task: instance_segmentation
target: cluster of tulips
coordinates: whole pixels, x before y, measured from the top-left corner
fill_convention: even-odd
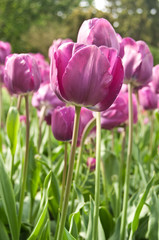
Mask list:
[[[21,174],[19,204],[17,211],[18,218],[17,222],[18,226],[17,240],[20,236],[25,195],[29,157],[29,137],[30,133],[29,100],[31,97],[32,106],[37,109],[37,115],[39,119],[37,146],[37,152],[39,155],[43,154],[43,148],[41,147],[42,137],[42,126],[45,120],[47,125],[51,125],[52,132],[55,139],[64,143],[66,152],[63,167],[63,176],[62,181],[61,194],[55,231],[52,238],[58,240],[67,239],[75,239],[68,236],[67,227],[68,227],[67,218],[69,214],[74,213],[76,206],[76,193],[72,183],[76,186],[80,175],[80,170],[82,159],[82,153],[86,139],[96,139],[96,154],[88,157],[87,164],[89,170],[95,172],[95,183],[94,208],[91,239],[96,240],[100,240],[98,231],[99,225],[100,185],[101,147],[101,129],[109,130],[113,132],[113,128],[118,128],[118,132],[126,135],[126,128],[128,124],[128,141],[127,158],[124,185],[120,180],[119,189],[121,197],[119,204],[118,214],[122,211],[121,215],[120,230],[118,239],[125,240],[127,236],[127,211],[128,205],[130,169],[132,156],[133,125],[137,123],[140,116],[144,111],[145,117],[145,123],[150,114],[152,117],[152,110],[159,108],[159,65],[153,67],[153,57],[147,45],[144,41],[136,41],[130,37],[123,38],[117,34],[109,22],[105,19],[94,18],[89,20],[84,21],[79,30],[76,44],[70,39],[61,40],[54,40],[49,50],[50,65],[41,53],[11,54],[11,47],[9,43],[0,41],[0,123],[2,127],[2,87],[5,87],[12,98],[17,98],[17,107],[11,107],[7,117],[8,122],[11,115],[18,116],[18,112],[22,112],[21,105],[21,99],[25,98],[26,113],[19,117],[26,122],[26,139],[25,156]],[[14,188],[14,157],[16,149],[16,143],[10,144],[15,146],[12,153],[11,176],[11,183]],[[67,152],[68,142],[71,143],[69,159],[67,162]],[[79,153],[77,161],[75,164],[75,155],[78,149]],[[32,230],[30,239],[37,239]],[[132,240],[134,232],[129,235]],[[12,239],[14,239],[14,233],[11,233]],[[8,134],[10,142],[12,137]],[[2,140],[2,153],[3,151],[3,138]],[[69,203],[72,206],[68,210]],[[121,165],[121,170],[125,165]],[[123,175],[120,171],[119,175]]]

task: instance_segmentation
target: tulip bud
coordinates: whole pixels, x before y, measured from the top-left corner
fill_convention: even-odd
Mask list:
[[[7,129],[7,134],[9,138],[11,146],[11,150],[12,154],[14,154],[16,149],[18,134],[20,122],[19,118],[19,114],[17,108],[14,107],[10,107],[7,117],[6,125]]]
[[[116,49],[110,49],[104,46],[98,47],[94,45],[85,45],[74,43],[66,43],[61,45],[53,55],[51,63],[51,85],[57,96],[62,100],[67,103],[67,102],[73,104],[73,105],[84,106],[97,111],[102,111],[108,108],[113,102],[117,96],[119,92],[123,82],[123,78],[124,74],[121,60],[117,53]]]
[[[60,141],[70,141],[72,138],[73,131],[73,127],[74,121],[75,111],[73,107],[58,107],[53,111],[52,115],[51,122],[52,131],[55,138]]]
[[[106,19],[102,18],[94,18],[92,19],[91,19],[84,21],[79,30],[77,40],[78,43],[92,45],[92,44],[98,46],[105,46],[111,48],[115,48],[119,53],[120,47],[115,31],[112,26]]]
[[[124,81],[125,83],[132,82],[132,84],[136,87],[143,86],[147,84],[151,81],[153,62],[153,58],[151,53],[147,45],[144,41],[137,41],[137,42],[131,38],[124,38],[121,43],[121,49],[123,49],[124,53],[122,57],[122,61],[124,68],[125,75],[124,77]]]
[[[87,160],[87,166],[89,167],[90,171],[94,171],[96,167],[96,159],[91,157],[90,156]]]
[[[157,102],[158,100],[157,95],[150,86],[145,86],[147,87],[143,87],[140,91],[139,89],[139,101],[141,105],[144,108],[142,109],[148,110],[152,110],[157,108]]]
[[[52,55],[54,51],[55,51],[63,44],[68,42],[72,42],[72,40],[68,38],[69,39],[58,39],[53,41],[52,44],[49,49],[48,55],[51,61],[51,59]]]
[[[154,88],[155,93],[159,93],[159,64],[153,67],[152,81],[151,83],[153,90]]]
[[[6,42],[0,41],[0,64],[4,64],[5,62],[6,57],[11,53],[11,47],[10,43]]]
[[[101,113],[101,127],[104,129],[109,129],[109,130],[115,127],[117,127],[121,125],[126,123],[128,120],[128,93],[124,92],[120,92],[118,96],[112,105],[106,110],[102,112]],[[133,122],[136,123],[137,121],[137,104],[135,95],[133,93]]]
[[[27,54],[14,54],[9,57],[8,57],[5,65],[4,76],[4,81],[6,86],[11,94],[24,94],[33,91],[37,91],[40,85],[41,79],[40,73],[37,64],[35,60],[31,55]]]

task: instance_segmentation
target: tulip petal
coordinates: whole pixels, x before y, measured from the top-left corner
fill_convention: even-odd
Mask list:
[[[63,75],[62,83],[60,83],[62,88],[67,100],[73,103],[87,106],[91,106],[96,104],[104,98],[107,87],[110,83],[112,77],[108,72],[109,67],[109,63],[107,59],[101,51],[96,46],[92,45],[91,46],[87,46],[83,48],[76,52],[70,60],[67,66]]]
[[[107,90],[107,94],[105,96],[104,100],[103,100],[93,107],[92,109],[96,111],[103,111],[110,107],[111,105],[114,101],[119,93],[122,86],[124,74],[124,72],[121,59],[119,58],[121,57],[117,57],[114,66],[113,66],[111,74],[112,74],[113,78],[110,85],[109,86]]]
[[[60,99],[64,101],[65,96],[63,86],[61,85],[63,74],[68,63],[68,62],[72,56],[72,51],[74,44],[75,43],[69,42],[71,43],[66,43],[61,45],[55,53],[54,51],[54,53],[51,60],[51,68],[50,73],[51,85],[56,94]]]

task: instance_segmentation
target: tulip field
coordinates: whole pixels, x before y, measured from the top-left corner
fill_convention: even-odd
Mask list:
[[[52,44],[48,50],[48,59],[40,53],[13,53],[9,42],[0,41],[0,183],[0,240],[159,240],[159,64],[154,67],[153,56],[145,40],[136,41],[128,36],[124,38],[116,33],[110,22],[103,18],[93,18],[83,22],[78,32],[76,43],[69,38],[53,40]]]

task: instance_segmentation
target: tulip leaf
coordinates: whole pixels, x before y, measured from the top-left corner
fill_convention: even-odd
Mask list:
[[[8,112],[6,123],[7,130],[7,134],[9,138],[11,146],[11,151],[13,156],[15,153],[17,143],[19,127],[20,125],[19,114],[17,108],[12,106],[12,108],[11,106]]]
[[[110,237],[113,232],[114,228],[114,223],[113,218],[109,212],[106,208],[102,206],[102,207],[99,208],[99,214],[102,226],[105,233],[106,239],[109,237]]]
[[[63,240],[76,240],[67,230],[65,227],[64,230]]]
[[[0,194],[2,198],[2,201],[5,211],[9,225],[12,237],[13,240],[15,240],[19,239],[18,236],[18,224],[16,210],[16,206],[14,194],[13,190],[12,185],[5,169],[2,157],[0,156]]]
[[[36,151],[36,146],[35,148],[32,138],[29,142],[29,152],[28,171],[27,184],[27,188],[31,194],[32,199],[34,199],[37,192],[38,184],[39,186],[40,176],[40,163],[35,159]]]
[[[0,240],[9,240],[9,237],[5,228],[4,224],[0,221]]]
[[[45,227],[45,223],[47,222],[47,216],[48,200],[48,192],[50,187],[51,181],[52,172],[50,171],[46,177],[44,182],[43,193],[43,194],[39,210],[37,217],[37,222],[31,234],[27,240],[33,240],[40,239],[40,237]]]
[[[159,214],[159,199],[157,197],[155,191],[152,195],[152,203],[150,209],[150,213],[148,225],[148,231],[147,236],[149,240],[159,239],[159,216],[158,218]]]
[[[134,216],[131,226],[131,227],[132,234],[131,232],[132,236],[136,230],[137,230],[139,222],[139,217],[142,209],[144,205],[149,192],[153,182],[154,178],[154,176],[149,182],[147,185],[145,190],[137,206]]]

